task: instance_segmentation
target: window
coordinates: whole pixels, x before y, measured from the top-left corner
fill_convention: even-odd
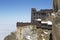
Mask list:
[[[41,16],[42,17],[46,17],[46,13],[41,13],[40,17]]]
[[[35,17],[35,12],[34,15]]]
[[[41,13],[42,16],[45,16],[47,14],[45,13]]]

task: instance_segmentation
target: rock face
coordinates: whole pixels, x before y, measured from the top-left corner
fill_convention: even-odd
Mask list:
[[[53,10],[56,12],[60,10],[60,0],[53,0]]]
[[[4,40],[17,40],[16,37],[16,35],[13,31],[12,33],[4,38]]]
[[[16,30],[17,35],[16,33],[17,36],[16,36],[18,40],[49,40],[49,36],[51,32],[51,30],[39,28],[38,30],[36,25],[26,24],[27,23],[23,24],[25,23],[22,24],[22,23],[19,25],[17,25],[17,32]]]
[[[54,14],[56,14],[55,17],[54,17],[52,22],[53,22],[52,32],[53,34],[53,40],[60,40],[60,0],[53,0],[54,4],[53,3]]]
[[[56,0],[58,1],[58,10],[60,10],[60,0]]]
[[[55,18],[54,17],[53,25],[52,29],[54,30],[52,30],[53,34],[53,39],[56,40],[60,40],[60,12],[57,12],[57,14]]]
[[[49,40],[49,39],[50,35],[49,37],[51,30],[43,29],[37,29],[38,31],[38,40]]]
[[[38,40],[37,36],[38,38],[36,27],[36,25],[30,25],[32,24],[27,25],[29,24],[25,24],[21,26],[20,25],[17,29],[17,33],[16,31],[18,40]]]
[[[49,40],[49,36],[51,32],[51,30],[45,29],[44,29],[39,28],[38,30],[36,25],[32,25],[28,24],[30,25],[24,25],[26,26],[21,25],[23,26],[18,26],[17,31],[15,33],[11,33],[11,35],[6,36],[4,40]]]

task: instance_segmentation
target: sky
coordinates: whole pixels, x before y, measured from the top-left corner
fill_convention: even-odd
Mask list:
[[[16,25],[17,22],[30,22],[31,18],[31,8],[36,8],[37,10],[44,9],[52,9],[52,5],[53,1],[51,0],[0,0],[0,40],[3,40],[5,36],[9,35],[11,32],[15,32],[17,28]]]

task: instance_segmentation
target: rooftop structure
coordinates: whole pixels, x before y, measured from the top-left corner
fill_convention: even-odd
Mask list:
[[[35,19],[39,19],[44,20],[48,19],[49,15],[50,17],[52,12],[53,14],[53,10],[51,9],[42,9],[39,11],[38,11],[34,8],[32,8],[31,11],[31,23],[35,23]]]
[[[31,11],[31,23],[36,23],[34,24],[38,25],[38,29],[39,27],[42,28],[42,25],[40,25],[45,23],[46,24],[46,28],[48,29],[48,28],[52,29],[52,27],[50,28],[51,27],[47,27],[47,25],[52,25],[52,24],[49,19],[50,16],[52,16],[53,10],[51,9],[42,9],[39,11],[38,11],[34,8],[32,8]],[[42,23],[43,21],[44,23]],[[43,28],[45,28],[44,26]],[[47,23],[47,21],[48,21],[48,22]]]

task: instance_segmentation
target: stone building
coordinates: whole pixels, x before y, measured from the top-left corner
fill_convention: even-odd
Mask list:
[[[52,22],[48,19],[51,15],[53,11],[52,9],[45,9],[38,11],[37,12],[35,8],[32,8],[31,13],[32,11],[31,16],[31,22],[30,23],[18,22],[17,21],[17,25],[16,23],[17,27],[16,36],[18,40],[49,40],[49,36],[52,30]]]
[[[43,28],[47,28],[48,30],[47,23],[46,22],[51,20],[49,19],[52,15],[53,11],[52,9],[42,9],[39,11],[36,10],[36,8],[32,8],[31,13],[31,23],[35,23],[35,24],[39,26],[37,27]],[[47,27],[42,27],[42,25],[43,23],[41,22],[45,22],[46,26]],[[51,28],[52,30],[52,27]]]
[[[36,8],[32,8],[31,11],[31,22],[34,23],[36,22],[35,19],[40,19],[44,20],[44,21],[48,19],[49,15],[50,17],[52,12],[53,14],[53,10],[51,9],[42,9],[39,11],[36,10]]]
[[[45,29],[40,28],[38,29],[36,24],[32,23],[23,23],[17,22],[17,26],[16,37],[18,40],[49,40],[49,36],[51,32],[51,30]]]
[[[34,8],[32,8],[31,13],[31,22],[27,23],[26,21],[26,23],[22,22],[17,22],[16,26],[17,28],[15,35],[17,37],[14,37],[18,40],[52,40],[52,38],[49,37],[52,36],[53,33],[53,39],[54,40],[60,40],[60,0],[53,0],[53,9],[42,9],[39,11],[38,11]],[[8,40],[10,39],[5,39]]]
[[[17,22],[17,29],[16,33],[17,35],[16,36],[18,40],[37,40],[37,31],[36,33],[37,29],[36,31],[36,25],[31,23],[23,23]]]
[[[50,18],[53,11],[52,9],[45,9],[38,11],[37,12],[35,8],[32,8],[31,13],[32,11],[31,16],[31,22],[27,23],[29,22],[23,23],[25,22],[17,22],[16,25],[17,29],[15,35],[17,36],[15,38],[18,40],[49,40],[50,36],[49,36],[52,31],[52,23],[49,19],[49,16]],[[5,39],[7,40],[6,37]]]

